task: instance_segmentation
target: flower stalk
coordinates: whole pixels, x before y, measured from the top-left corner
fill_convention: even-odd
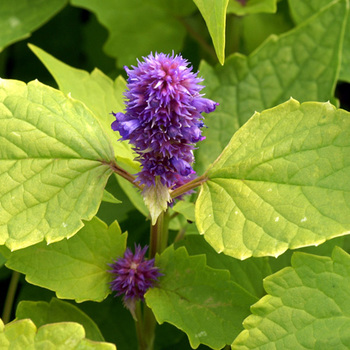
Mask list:
[[[144,300],[144,295],[161,274],[154,265],[156,254],[162,253],[168,244],[168,227],[170,219],[168,209],[175,198],[179,199],[207,180],[205,175],[196,178],[193,168],[195,144],[205,139],[201,130],[204,126],[202,113],[209,113],[215,110],[218,103],[203,97],[201,90],[205,87],[199,84],[203,81],[189,66],[189,62],[180,55],[151,54],[134,66],[124,67],[128,75],[125,112],[112,113],[116,119],[111,126],[113,130],[119,132],[121,139],[131,143],[141,165],[141,170],[135,177],[114,163],[108,164],[114,172],[131,182],[140,189],[151,218],[149,260],[144,260],[145,249],[135,245],[135,255],[128,248],[123,257],[116,260],[110,272],[117,276],[111,283],[111,288],[124,296],[123,301],[134,317],[140,350],[153,350],[156,322],[153,311],[139,301]]]
[[[11,278],[10,283],[6,297],[2,318],[2,319],[4,323],[5,324],[9,322],[11,317],[11,313],[15,296],[18,284],[20,277],[20,273],[16,271],[13,271],[12,274]]]

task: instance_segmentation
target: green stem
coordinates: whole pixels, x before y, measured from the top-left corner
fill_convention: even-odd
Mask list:
[[[167,247],[168,239],[168,225],[170,220],[168,212],[161,213],[156,222],[155,225],[151,225],[150,234],[150,244],[149,257],[154,258],[157,253],[159,254]],[[137,331],[141,333],[138,335],[138,339],[142,339],[144,348],[141,348],[140,340],[139,343],[140,350],[153,350],[155,334],[156,324],[156,320],[153,313],[151,309],[144,305],[143,312],[142,327]],[[137,315],[138,320],[140,315]]]
[[[136,178],[135,176],[131,174],[114,162],[106,163],[108,162],[102,161],[102,163],[107,165],[116,173],[133,184],[135,186],[142,190],[144,186],[139,184],[139,182],[135,182]]]
[[[144,330],[145,339],[147,344],[146,350],[153,350],[154,346],[155,333],[156,325],[156,320],[154,315],[151,309],[146,306],[148,305],[144,305],[144,316],[143,320]]]
[[[9,322],[10,321],[11,313],[15,296],[20,276],[20,273],[16,271],[13,271],[5,302],[2,319],[4,323],[5,324]]]
[[[147,346],[146,341],[144,335],[143,318],[142,316],[141,303],[138,301],[136,305],[135,312],[136,317],[135,324],[137,338],[138,340],[139,350],[147,350]]]
[[[171,198],[175,198],[197,187],[208,180],[208,179],[205,173],[204,175],[201,176],[196,178],[193,180],[177,188],[170,193],[171,197]]]
[[[186,228],[181,228],[177,234],[174,240],[174,243],[178,242],[184,238],[186,230],[184,229]]]
[[[159,215],[159,216],[155,224],[156,225],[151,225],[150,236],[150,245],[149,256],[150,258],[154,258],[157,252],[158,253],[160,254],[167,246],[168,240],[168,234],[169,216],[168,212],[164,212]]]

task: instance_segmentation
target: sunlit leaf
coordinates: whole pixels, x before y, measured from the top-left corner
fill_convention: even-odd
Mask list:
[[[37,328],[49,323],[68,322],[77,322],[83,326],[88,339],[98,341],[105,341],[100,331],[91,318],[72,304],[58,299],[53,298],[49,303],[42,301],[21,301],[18,305],[16,311],[16,320],[25,319],[31,319]]]
[[[106,190],[104,190],[103,195],[103,196],[102,200],[106,202],[113,203],[117,204],[122,203],[121,201],[114,197],[115,196]]]
[[[264,286],[268,294],[252,307],[252,314],[244,322],[245,330],[237,337],[232,346],[232,350],[265,349],[344,349],[348,349],[350,342],[350,296],[349,292],[350,286],[350,256],[339,248],[335,248],[332,258],[299,253],[294,254],[292,260],[292,267],[288,267],[265,279]]]
[[[350,113],[343,110],[337,110],[329,103],[308,102],[300,105],[297,101],[291,100],[276,107],[254,115],[234,136],[215,164],[208,172],[208,180],[203,186],[196,204],[196,222],[200,232],[216,251],[241,259],[252,256],[278,256],[289,248],[293,249],[310,245],[318,245],[328,239],[350,233]]]
[[[173,207],[173,210],[178,213],[182,214],[187,220],[191,221],[195,221],[194,204],[193,202],[178,201]]]
[[[100,342],[96,342],[85,338],[85,332],[83,326],[77,323],[71,322],[67,322],[48,324],[37,329],[34,323],[29,319],[14,321],[8,324],[4,325],[0,318],[0,344],[6,349],[30,349],[61,350],[89,349],[104,350],[116,350],[115,344]]]
[[[122,112],[124,108],[123,94],[126,88],[126,81],[120,76],[114,82],[102,72],[96,68],[91,74],[83,70],[74,68],[60,61],[34,45],[29,45],[31,49],[46,67],[50,72],[56,81],[61,91],[81,101],[92,111],[99,121],[104,131],[109,137],[112,143],[117,160],[119,160],[138,170],[138,164],[132,161],[135,156],[128,142],[124,141],[120,141],[120,135],[111,129],[111,124],[115,119],[111,112]]]
[[[35,81],[31,82],[27,85],[18,81],[1,79],[0,84],[0,135],[1,141],[0,160],[0,244],[5,244],[12,250],[23,248],[37,243],[45,239],[49,243],[73,236],[83,225],[82,220],[90,220],[96,213],[100,204],[106,182],[112,171],[109,165],[115,159],[110,143],[93,114],[82,103],[71,98],[56,90]]]

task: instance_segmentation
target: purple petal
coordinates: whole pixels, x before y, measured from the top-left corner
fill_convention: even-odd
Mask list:
[[[207,113],[213,112],[219,104],[209,99],[205,98],[196,98],[198,99],[194,99],[192,104],[198,111],[200,113],[204,112]]]
[[[172,157],[171,162],[176,169],[182,176],[186,176],[190,175],[193,171],[193,170],[189,163],[183,160],[184,159],[173,158]]]

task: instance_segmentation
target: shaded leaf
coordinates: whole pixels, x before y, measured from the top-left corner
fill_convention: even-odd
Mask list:
[[[186,33],[185,29],[179,20],[179,16],[186,14],[190,14],[193,10],[193,4],[189,1],[180,1],[180,5],[174,1],[170,2],[171,6],[168,6],[168,1],[158,0],[121,0],[117,1],[111,0],[106,0],[102,2],[95,0],[71,0],[71,5],[85,8],[94,13],[95,13],[100,23],[107,28],[110,34],[104,48],[107,54],[118,59],[119,66],[136,64],[136,58],[141,58],[141,56],[146,56],[151,52],[162,52],[169,53],[180,50]],[[180,13],[173,12],[178,9]]]
[[[242,320],[249,312],[249,307],[256,299],[230,280],[230,275],[228,271],[215,269],[206,266],[205,255],[189,256],[184,246],[176,250],[171,246],[164,251],[156,260],[156,264],[164,275],[160,280],[159,285],[149,290],[145,295],[146,303],[154,313],[158,323],[169,322],[186,333],[193,348],[197,348],[202,343],[214,349],[220,349],[226,344],[230,344],[241,329]]]
[[[256,13],[275,13],[277,9],[277,0],[230,0],[227,9],[227,13],[233,13],[240,16]]]
[[[0,268],[3,266],[6,261],[6,259],[1,253],[0,251]]]
[[[111,280],[111,275],[107,272],[109,269],[108,263],[112,263],[115,258],[123,255],[126,247],[126,234],[121,235],[120,228],[116,222],[109,227],[97,218],[95,218],[89,222],[86,222],[84,227],[71,239],[48,245],[41,243],[12,253],[6,264],[10,268],[26,275],[26,280],[33,284],[55,291],[58,298],[75,299],[78,303],[86,300],[101,301],[110,293],[109,284]]]
[[[271,35],[279,35],[290,30],[295,26],[290,17],[288,3],[285,1],[279,3],[278,10],[276,13],[261,13],[251,14],[248,16],[240,17],[239,19],[241,22],[242,30],[242,50],[249,53],[253,52],[260,45]]]
[[[343,110],[337,110],[329,103],[311,102],[300,104],[293,99],[276,107],[254,115],[235,135],[208,173],[209,180],[203,186],[196,204],[196,222],[199,230],[216,251],[241,259],[253,256],[278,256],[289,248],[293,249],[305,246],[322,244],[325,240],[350,233],[350,113]]]
[[[43,0],[31,0],[30,2],[26,0],[21,0],[11,1],[5,0],[0,2],[0,52],[7,46],[17,41],[24,39],[30,35],[30,33],[42,26],[46,22],[67,5],[68,0],[53,0],[49,1]]]
[[[255,349],[259,348],[270,349],[286,348],[293,349],[348,349],[350,342],[350,259],[349,255],[339,248],[334,248],[332,258],[318,256],[302,253],[294,253],[292,260],[292,267],[288,267],[265,279],[264,285],[268,295],[263,298],[251,308],[253,314],[244,321],[245,330],[237,337],[232,346],[233,350],[244,349]]]
[[[50,243],[72,236],[83,226],[82,220],[89,220],[96,214],[102,198],[104,188],[108,178],[112,172],[108,164],[114,161],[113,150],[108,139],[93,115],[82,103],[65,96],[60,92],[36,81],[31,82],[27,85],[18,81],[1,79],[0,84],[0,135],[1,139],[0,162],[0,244],[5,244],[12,250],[20,249],[44,240]]]
[[[118,350],[133,350],[138,348],[136,332],[135,331],[135,323],[129,311],[123,305],[121,298],[110,295],[102,303],[90,302],[85,302],[79,305],[79,308],[92,317],[103,333],[106,341],[116,344]]]
[[[296,23],[300,23],[306,20],[325,8],[329,7],[334,2],[330,0],[299,0],[293,1],[288,0],[289,4],[291,15]],[[342,63],[339,75],[339,80],[350,82],[350,20],[348,16],[346,27],[344,29],[344,37],[343,48],[341,58]],[[349,4],[347,0],[347,5],[349,9]]]
[[[250,294],[258,298],[259,298],[266,294],[263,288],[263,279],[272,273],[270,266],[270,260],[267,258],[253,258],[242,261],[223,254],[219,254],[204,240],[203,236],[197,235],[186,235],[185,239],[179,242],[176,246],[184,246],[190,255],[206,254],[207,266],[217,269],[229,270],[230,274],[230,279],[239,285]]]

